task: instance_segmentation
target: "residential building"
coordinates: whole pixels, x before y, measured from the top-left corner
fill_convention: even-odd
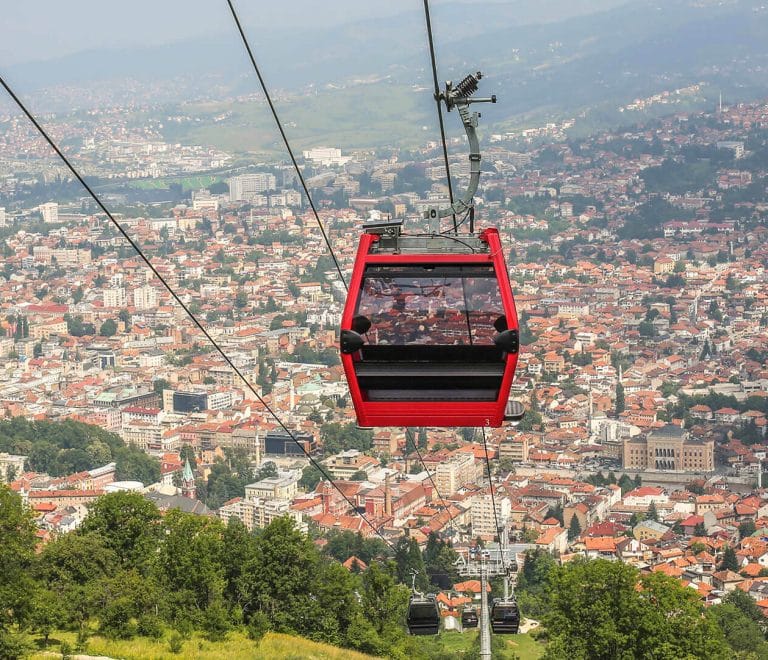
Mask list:
[[[300,472],[274,477],[270,477],[245,486],[245,500],[264,499],[270,500],[279,499],[283,499],[287,500],[293,498],[298,492],[298,482],[300,478]]]
[[[58,203],[54,202],[49,202],[40,205],[39,208],[44,223],[59,223]]]
[[[269,190],[276,190],[276,179],[274,175],[269,173],[251,173],[230,178],[228,182],[230,190],[230,201],[252,201],[254,196]]]
[[[475,483],[477,479],[477,472],[474,454],[464,452],[455,454],[446,461],[442,461],[437,465],[435,473],[435,483],[438,491],[445,497],[455,494],[458,490],[466,485]]]
[[[511,515],[511,503],[509,498],[505,496],[497,496],[493,498],[489,493],[474,497],[471,507],[471,514],[472,534],[473,538],[479,537],[485,540],[492,540],[499,535],[496,525],[496,520],[503,529]],[[495,513],[494,510],[494,500],[495,498]]]
[[[27,456],[9,454],[9,453],[0,452],[0,481],[7,482],[11,481],[24,472],[24,466]]]
[[[499,445],[499,459],[508,459],[518,463],[527,462],[529,455],[529,444],[528,437],[524,434],[519,433],[502,441]]]
[[[156,308],[158,304],[158,296],[157,291],[154,287],[147,285],[134,289],[132,293],[134,306],[138,310],[147,310]]]
[[[277,518],[288,516],[294,519],[298,529],[306,530],[306,525],[302,520],[301,514],[290,509],[290,502],[286,500],[270,500],[257,498],[251,499],[236,498],[224,504],[218,511],[218,515],[225,523],[232,517],[239,519],[249,531],[267,526]]]
[[[325,465],[331,475],[336,478],[341,479],[351,479],[355,473],[362,471],[367,475],[373,470],[379,466],[379,462],[375,459],[363,454],[357,450],[347,450],[326,460]]]

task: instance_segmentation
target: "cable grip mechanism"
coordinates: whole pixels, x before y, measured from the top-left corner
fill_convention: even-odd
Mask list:
[[[425,213],[425,218],[444,217],[462,214],[473,208],[473,199],[479,184],[481,155],[476,131],[480,114],[476,112],[469,113],[469,105],[475,103],[497,103],[496,94],[486,98],[472,98],[479,86],[483,74],[479,71],[474,74],[469,74],[454,86],[450,80],[445,83],[445,90],[435,95],[436,100],[444,102],[448,113],[456,107],[469,141],[470,180],[468,187],[463,197],[447,208],[433,208]]]

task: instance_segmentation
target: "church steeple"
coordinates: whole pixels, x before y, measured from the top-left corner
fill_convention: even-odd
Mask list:
[[[182,482],[181,484],[182,496],[192,499],[196,499],[195,477],[188,459],[186,459],[184,469],[182,475]]]

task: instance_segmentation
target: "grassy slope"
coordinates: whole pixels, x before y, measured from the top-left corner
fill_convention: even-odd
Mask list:
[[[292,147],[296,151],[314,146],[329,145],[347,148],[368,148],[376,146],[415,146],[425,142],[425,135],[434,140],[434,132],[423,131],[424,123],[433,128],[429,93],[417,93],[409,87],[381,84],[377,85],[363,85],[321,93],[316,96],[293,97],[288,100],[279,98],[274,101]],[[236,152],[252,151],[271,155],[284,153],[284,147],[273,119],[264,103],[248,101],[234,107],[230,104],[188,104],[185,109],[190,115],[202,118],[200,123],[178,126],[170,124],[165,127],[165,139],[186,144],[214,145],[227,151]],[[229,109],[233,113],[224,121],[213,121],[212,115]],[[451,126],[458,134],[462,130],[457,119]]]
[[[176,656],[170,652],[167,639],[156,641],[146,638],[138,638],[126,641],[112,641],[96,636],[89,640],[87,655],[134,660],[222,660],[274,660],[286,659],[319,660],[371,660],[371,656],[282,634],[269,633],[258,643],[252,641],[240,633],[231,633],[225,642],[213,643],[196,636],[185,642],[181,653]],[[52,636],[48,651],[58,652],[58,645],[53,643],[53,638],[74,644],[74,633],[60,633]],[[31,656],[32,660],[49,660],[54,656],[40,652]]]
[[[509,655],[500,656],[500,660],[517,657],[521,660],[537,660],[544,654],[544,647],[527,634],[498,636],[505,641],[509,651]],[[441,633],[439,640],[445,651],[456,653],[466,651],[471,647],[478,634],[475,630],[467,633],[447,632]]]

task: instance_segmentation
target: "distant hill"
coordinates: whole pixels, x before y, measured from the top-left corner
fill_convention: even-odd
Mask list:
[[[768,8],[755,0],[638,0],[621,4],[618,0],[589,1],[542,0],[538,3],[514,2],[437,5],[432,13],[440,77],[457,79],[479,68],[488,75],[481,92],[498,94],[500,104],[483,108],[483,125],[513,123],[523,117],[540,118],[567,117],[602,105],[612,111],[636,98],[703,82],[699,104],[712,104],[721,91],[729,102],[768,96],[763,70],[768,63]],[[321,93],[333,97],[341,87],[348,93],[338,99],[350,112],[327,118],[320,117],[334,102],[316,104],[306,94],[300,104],[305,113],[296,127],[307,136],[326,130],[329,121],[347,135],[333,136],[343,146],[360,146],[371,135],[382,134],[385,126],[375,124],[377,110],[388,117],[387,134],[414,134],[415,123],[432,126],[434,111],[427,89],[432,85],[422,12],[411,12],[311,31],[289,33],[248,28],[254,51],[270,90],[296,93],[311,84]],[[55,60],[11,67],[12,76],[27,91],[56,84],[84,84],[98,80],[100,90],[111,86],[105,82],[127,79],[156,82],[173,79],[173,85],[160,85],[163,103],[195,98],[222,99],[235,94],[252,93],[259,88],[234,28],[232,34],[144,48],[85,52]],[[418,100],[401,107],[402,93],[393,94],[389,104],[388,90],[406,89],[413,84],[423,89]],[[218,129],[206,132],[207,118],[195,126],[196,139],[203,135],[216,143]],[[56,94],[45,97],[45,107],[56,111]],[[125,84],[118,97],[126,99]],[[228,132],[226,120],[219,127]]]

